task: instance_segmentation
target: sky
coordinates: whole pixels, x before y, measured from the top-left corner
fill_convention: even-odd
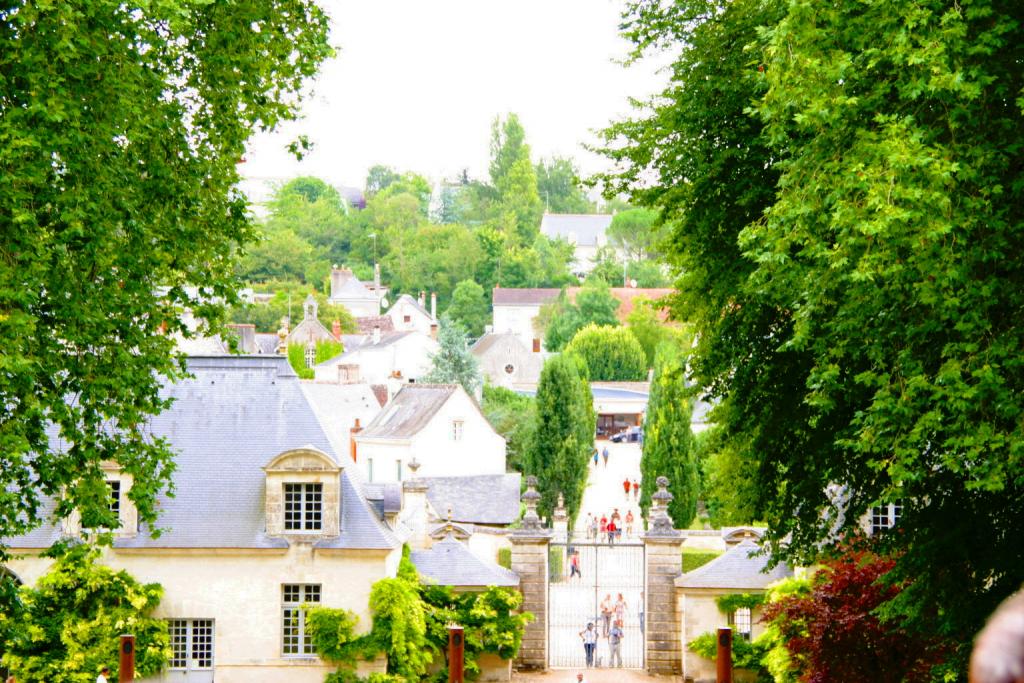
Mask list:
[[[467,167],[472,177],[486,177],[491,122],[497,114],[518,113],[535,160],[555,155],[575,157],[584,175],[606,168],[605,160],[581,148],[583,143],[597,141],[592,132],[629,113],[628,98],[652,95],[664,79],[653,64],[643,63],[626,69],[619,63],[630,47],[617,33],[623,0],[322,0],[332,17],[332,43],[339,51],[324,64],[303,107],[303,119],[252,139],[241,171],[247,179],[243,186],[258,202],[271,182],[311,174],[334,184],[363,187],[368,168],[378,163],[423,174],[434,181],[455,176]],[[313,142],[314,150],[299,163],[284,148],[301,133]]]

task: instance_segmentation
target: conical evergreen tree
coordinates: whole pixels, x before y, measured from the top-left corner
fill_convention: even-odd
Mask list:
[[[687,528],[695,516],[699,484],[698,470],[694,450],[694,441],[690,426],[692,409],[690,393],[686,388],[684,359],[678,345],[663,342],[658,348],[655,358],[655,370],[644,425],[644,437],[641,464],[642,481],[641,507],[647,513],[652,495],[656,490],[656,477],[667,476],[674,499],[668,508],[676,528]]]
[[[562,492],[570,520],[574,519],[579,509],[586,483],[588,462],[593,446],[595,422],[589,385],[580,369],[578,360],[564,356],[553,356],[547,360],[541,373],[536,396],[537,422],[533,440],[524,457],[525,473],[537,476],[542,497],[538,507],[541,515],[549,518],[555,506],[558,494]]]
[[[447,384],[458,383],[472,396],[477,397],[477,392],[482,383],[480,369],[477,361],[468,348],[466,332],[446,315],[440,318],[438,336],[439,350],[431,358],[433,364],[430,372],[422,377],[422,382]]]

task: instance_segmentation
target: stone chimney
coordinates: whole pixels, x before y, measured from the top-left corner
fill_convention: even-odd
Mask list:
[[[436,292],[431,292],[431,306],[430,311],[432,319],[437,320],[437,297]]]
[[[430,324],[430,337],[435,340],[437,340],[438,334],[438,323],[434,322]]]
[[[339,320],[336,319],[332,321],[332,327],[331,331],[333,336],[340,341],[342,334],[342,329],[341,324]]]
[[[411,531],[409,542],[411,548],[416,549],[427,548],[429,539],[427,525],[428,520],[427,511],[427,484],[416,475],[420,465],[414,457],[408,464],[410,475],[402,484],[402,506],[401,519]]]
[[[331,283],[331,292],[330,296],[332,299],[337,297],[341,289],[350,278],[354,277],[351,270],[343,267],[339,268],[335,263],[332,268],[330,279]]]
[[[381,330],[380,325],[375,325],[373,329],[373,344],[379,344],[381,340]]]
[[[425,308],[426,304],[426,298],[425,300],[426,295],[425,291],[420,290],[419,295],[418,302],[421,308]]]
[[[355,418],[354,426],[350,429],[350,455],[353,463],[357,463],[357,443],[355,438],[358,433],[362,431],[359,418]]]
[[[287,343],[286,341],[289,334],[289,321],[287,317],[283,317],[281,323],[281,327],[277,332],[279,340],[277,351],[280,354],[287,354]]]

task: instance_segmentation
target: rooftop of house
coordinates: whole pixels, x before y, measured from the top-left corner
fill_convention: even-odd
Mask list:
[[[342,335],[341,341],[345,350],[339,355],[319,363],[317,367],[328,367],[345,363],[358,352],[380,350],[387,348],[405,338],[411,335],[419,335],[425,338],[430,338],[414,330],[394,331],[381,334],[379,341],[375,342],[373,335]]]
[[[565,239],[579,246],[599,246],[599,237],[604,235],[611,224],[613,216],[608,214],[563,214],[545,213],[542,218],[540,228],[540,233],[548,237]]]
[[[372,438],[395,439],[411,438],[427,425],[434,416],[456,391],[462,390],[459,385],[421,384],[405,384],[369,425],[359,434],[359,438]]]
[[[193,377],[162,387],[161,396],[174,399],[169,409],[152,418],[149,429],[152,436],[166,439],[175,453],[174,497],[158,497],[160,537],[152,538],[144,527],[135,538],[116,538],[114,548],[287,548],[286,539],[268,537],[265,532],[265,465],[281,453],[306,446],[320,451],[344,467],[348,459],[336,451],[302,390],[299,379],[284,356],[219,356],[188,358],[188,369]],[[341,475],[340,537],[319,541],[317,547],[392,549],[399,543],[366,501],[358,481],[344,468]],[[52,522],[8,542],[12,548],[47,548],[60,537],[59,523]],[[53,433],[50,447],[63,450],[68,443]],[[54,509],[50,500],[47,514]]]
[[[753,554],[759,552],[759,546],[751,540],[743,540],[720,556],[695,570],[681,575],[675,581],[675,586],[684,588],[723,589],[762,590],[775,581],[792,576],[793,572],[787,565],[780,563],[771,569],[767,569],[768,561],[767,555]]]
[[[441,477],[422,477],[428,487],[427,499],[439,518],[446,519],[450,507],[452,520],[456,522],[495,525],[505,525],[513,523],[520,514],[521,473],[507,473],[505,474]]]
[[[495,287],[492,292],[492,301],[495,306],[541,306],[554,300],[559,296],[561,290],[554,288],[509,288]],[[639,299],[647,299],[651,301],[658,301],[669,295],[673,294],[675,290],[668,288],[651,288],[609,287],[609,294],[619,301],[617,316],[622,322],[633,311]],[[569,301],[574,301],[582,287],[567,287],[566,292]],[[668,310],[661,307],[658,311],[659,317],[662,321],[668,320]]]
[[[394,331],[394,321],[389,315],[378,315],[376,316],[364,316],[355,318],[356,323],[360,334],[365,335],[371,335],[376,327],[383,333]]]
[[[489,332],[479,337],[469,349],[475,356],[480,356],[501,345],[507,345],[515,347],[519,347],[520,351],[526,352],[530,351],[515,332]]]
[[[331,296],[329,297],[333,300],[347,299],[345,300],[360,300],[375,301],[379,298],[372,291],[351,273],[349,278],[340,278],[336,285],[332,278]]]
[[[300,386],[305,397],[312,408],[334,449],[348,464],[349,456],[350,430],[358,419],[361,425],[369,424],[380,410],[381,406],[371,386],[365,383],[345,384],[310,381],[301,381]]]
[[[389,314],[401,305],[410,305],[428,318],[433,319],[429,311],[415,298],[408,294],[402,294],[392,305],[388,312]]]
[[[469,587],[512,586],[519,586],[519,575],[494,563],[485,561],[474,554],[461,542],[450,534],[427,550],[413,550],[410,554],[410,558],[420,575],[425,581],[447,586]]]
[[[540,306],[557,298],[561,290],[557,288],[510,288],[494,287],[492,294],[493,305],[498,306],[504,305],[513,306],[533,305]]]

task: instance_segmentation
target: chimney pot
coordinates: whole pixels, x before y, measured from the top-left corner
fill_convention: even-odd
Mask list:
[[[381,340],[381,330],[379,325],[375,325],[373,331],[373,344],[379,344]]]
[[[431,292],[431,317],[435,320],[437,319],[437,315],[436,311],[437,305],[437,297],[436,292]]]
[[[354,436],[362,430],[359,418],[356,418],[354,425],[350,430],[350,455],[353,463],[357,463],[357,444]]]
[[[339,320],[335,319],[332,323],[332,334],[337,340],[341,340],[342,330],[341,324]]]
[[[430,327],[430,335],[432,339],[436,340],[438,336],[438,323],[432,323]]]

